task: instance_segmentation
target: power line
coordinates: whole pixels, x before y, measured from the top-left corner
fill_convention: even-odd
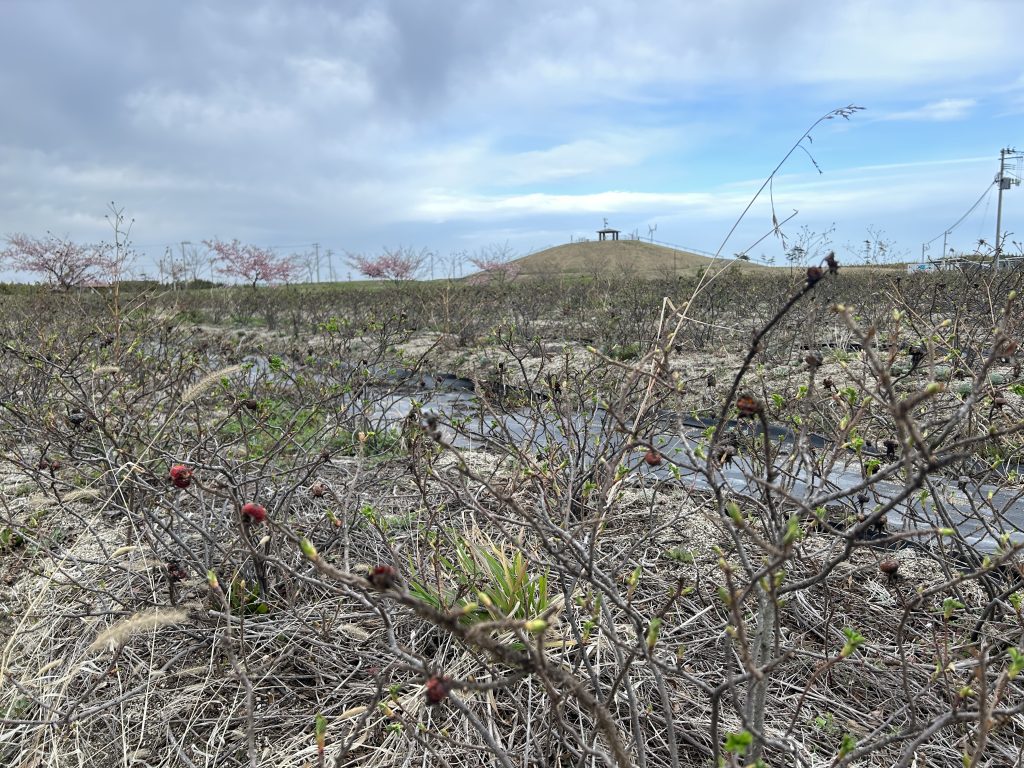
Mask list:
[[[981,195],[969,209],[950,227],[946,229],[930,240],[925,243],[930,244],[936,240],[949,234],[959,226],[981,203],[991,192],[995,182],[990,182]]]
[[[978,234],[976,238],[979,248],[982,241],[982,235],[988,221],[989,210],[991,202],[991,197],[989,194],[986,198],[986,205],[979,225]]]
[[[307,248],[312,249],[318,244],[314,242],[303,243],[288,245],[275,245],[257,246],[271,250],[279,250],[288,249]],[[167,246],[167,242],[141,243],[131,242],[132,246],[136,248],[162,248]]]

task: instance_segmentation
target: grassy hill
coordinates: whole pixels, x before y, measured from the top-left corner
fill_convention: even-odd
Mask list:
[[[708,257],[681,250],[636,240],[578,242],[557,246],[520,258],[514,262],[519,269],[519,274],[522,278],[557,276],[583,276],[607,273],[620,274],[624,273],[647,277],[661,277],[674,274],[691,274],[701,267],[709,267],[717,262]],[[762,269],[759,265],[742,262],[743,268]],[[718,260],[718,266],[724,266],[726,260]]]

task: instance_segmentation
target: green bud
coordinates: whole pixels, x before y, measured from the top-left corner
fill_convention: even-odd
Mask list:
[[[299,543],[301,551],[306,558],[312,562],[316,562],[319,558],[317,551],[312,543],[307,539],[303,537]]]
[[[646,637],[646,643],[648,651],[652,651],[659,637],[662,624],[662,619],[658,618],[654,618],[651,622]]]
[[[322,714],[318,713],[315,717],[314,730],[318,751],[322,753],[324,749],[325,745],[327,726],[327,720]]]
[[[635,588],[639,583],[642,572],[640,565],[631,572],[628,580],[628,584],[630,588]]]
[[[542,618],[535,618],[524,623],[524,628],[527,632],[534,633],[539,633],[545,631],[548,626],[548,622]]]
[[[743,524],[743,515],[737,503],[731,500],[726,503],[726,511],[735,525],[740,526]]]

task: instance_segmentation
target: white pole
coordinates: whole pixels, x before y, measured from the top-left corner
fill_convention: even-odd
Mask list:
[[[997,178],[998,188],[998,197],[996,223],[994,260],[994,267],[998,270],[1000,265],[1001,245],[1001,220],[1005,165],[1005,159],[1008,149],[1000,149],[1000,170]]]

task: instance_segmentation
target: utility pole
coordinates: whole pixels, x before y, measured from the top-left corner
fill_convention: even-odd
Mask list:
[[[187,261],[186,252],[186,246],[191,246],[191,241],[181,241],[180,245],[181,247],[181,257],[180,274],[184,274],[185,266]],[[174,277],[172,278],[174,285],[174,290],[178,290],[179,270],[175,268],[174,273]]]
[[[996,179],[998,186],[998,201],[997,205],[994,262],[994,268],[999,269],[1000,263],[1002,239],[1001,224],[1003,192],[1012,186],[1020,184],[1020,179],[1006,175],[1006,157],[1011,156],[1018,156],[1016,150],[1012,148],[1005,148],[1000,150],[1000,169]]]
[[[320,265],[319,246],[319,242],[313,244],[315,253],[316,277],[316,282],[320,283],[321,279],[320,274]]]
[[[172,246],[169,245],[165,247],[164,256],[158,262],[159,280],[162,285],[164,281],[164,276],[168,271],[173,261],[173,253]]]

